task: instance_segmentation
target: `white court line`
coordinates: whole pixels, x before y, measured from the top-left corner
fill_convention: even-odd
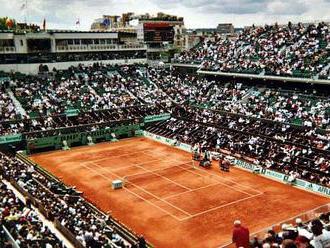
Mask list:
[[[204,186],[198,188],[192,189],[191,190],[179,193],[165,197],[162,199],[167,199],[177,197],[177,196],[192,192],[197,191],[201,189],[204,189],[210,187],[219,185],[221,183],[213,183],[215,184],[211,184]]]
[[[252,196],[254,195],[247,192],[240,188],[239,187],[240,185],[236,182],[230,180],[226,180],[234,183],[236,186],[227,185],[222,181],[215,179],[217,181],[221,184],[236,191],[246,194],[250,196]],[[179,165],[174,165],[170,167],[178,167],[189,172],[202,177],[203,178],[207,177],[206,176],[198,173],[195,173],[181,166],[183,165],[181,164]],[[195,169],[200,170],[198,171],[204,172],[209,175],[214,176],[215,176],[222,179],[223,178],[215,174],[208,172],[205,170],[201,170],[201,169],[196,167]],[[246,186],[244,187],[257,192],[259,193],[257,194],[262,194],[263,192],[258,191]],[[169,160],[183,162],[174,158],[172,159]],[[190,164],[191,162],[190,160],[189,162],[182,163],[185,164]]]
[[[259,194],[263,194],[263,192],[255,189],[249,186],[247,186],[243,184],[239,184],[233,180],[226,178],[220,177],[219,175],[212,173],[209,172],[205,170],[203,170],[199,168],[196,169],[200,171],[206,171],[204,172],[210,175],[212,175],[225,180],[226,181],[228,181],[234,183],[234,184],[245,188],[256,192]]]
[[[142,188],[132,183],[131,184],[140,189],[148,194],[153,196],[157,199],[182,212],[189,217],[179,218],[177,217],[166,210],[160,207],[148,200],[144,198],[132,191],[124,187],[124,189],[135,195],[141,199],[156,207],[164,212],[168,214],[177,220],[181,222],[181,221],[185,221],[190,219],[201,215],[230,205],[235,204],[242,201],[256,197],[262,194],[264,193],[262,193],[257,195],[253,195],[225,204],[194,214],[193,215],[188,213],[180,208],[172,204],[167,201],[156,196]],[[85,165],[81,165],[84,167],[94,172],[107,179],[108,181],[112,181],[111,179]],[[109,171],[104,168],[101,167],[96,164],[93,164],[96,166],[101,169]],[[108,172],[120,178],[123,178],[110,171]],[[221,184],[220,181],[219,184]],[[89,162],[92,163],[94,162]]]
[[[125,156],[127,156],[133,154],[140,153],[144,153],[144,150],[140,151],[134,152],[128,152],[127,154],[115,155],[110,155],[107,157],[99,159],[94,159],[96,160],[89,159],[89,161],[93,162],[97,162],[108,159],[115,158],[119,158]],[[149,149],[144,149],[147,150]]]
[[[142,169],[146,171],[147,173],[151,173],[160,177],[170,182],[171,182],[176,185],[187,190],[192,190],[192,189],[174,181],[166,177],[161,175],[161,174],[155,172],[147,169],[141,166],[136,165],[137,167]]]
[[[141,196],[130,190],[124,187],[123,189],[127,191],[144,201],[157,208],[163,212],[167,214],[177,220],[181,222],[182,220],[166,210],[157,205]],[[112,180],[108,177],[87,166],[86,165],[82,165],[82,166],[95,173],[106,179],[108,181],[112,182]]]
[[[160,160],[156,159],[155,160],[151,160],[147,162],[136,164],[132,164],[128,166],[125,166],[111,169],[113,168],[109,167],[106,167],[113,171],[117,171],[118,170],[132,167],[136,167],[137,165],[141,165],[146,164],[153,163]],[[83,163],[86,163],[84,164],[89,163],[94,163],[94,161],[88,161]],[[135,175],[134,173],[133,175]]]
[[[227,181],[231,182],[241,187],[243,187],[247,189],[252,190],[258,193],[259,194],[264,193],[260,191],[253,188],[249,186],[247,186],[243,184],[239,184],[236,182],[230,179],[221,177],[219,175],[212,173],[209,172],[205,170],[199,169],[201,168],[196,167],[195,169],[196,169],[203,172],[207,173],[207,174],[215,176],[224,180]],[[183,162],[182,161],[175,158],[170,158],[170,160],[179,162]],[[165,154],[161,152],[159,153],[163,154],[165,157]],[[189,161],[186,163],[190,163],[193,161]],[[145,153],[148,151],[143,151],[143,153]],[[251,195],[253,194],[248,194]],[[166,145],[165,143],[164,145]],[[196,172],[195,174],[197,174]]]
[[[152,196],[158,200],[163,202],[178,210],[183,213],[189,216],[191,216],[191,214],[180,208],[162,199],[141,187],[131,182],[130,182],[134,187],[138,188],[144,192]],[[108,170],[105,168],[103,168],[92,162],[89,163],[92,163],[99,168],[104,170],[124,180],[124,177],[121,176],[113,172]]]
[[[146,174],[152,172],[153,172],[169,169],[177,166],[169,166],[167,167],[162,167],[158,169],[152,170],[151,170],[148,172],[137,173],[128,175],[125,175],[125,179],[126,178],[133,176],[141,175]],[[142,165],[143,165],[158,161],[161,161],[157,159],[155,160],[151,160],[151,161],[138,164],[135,164],[131,166],[127,166],[128,169],[128,167],[132,167],[134,166],[139,168],[143,166],[139,166]],[[87,162],[85,163],[89,163],[91,162]],[[142,168],[145,170],[147,169]],[[121,167],[124,168],[126,167]]]
[[[251,187],[243,184],[239,184],[233,180],[226,178],[220,177],[219,175],[212,173],[208,172],[205,170],[200,169],[200,168],[197,167],[195,168],[201,171],[205,171],[204,172],[210,175],[213,175],[222,179],[226,181],[228,181],[236,184],[240,186],[241,187],[248,188],[246,189],[252,190],[258,193],[259,194],[264,193]],[[170,160],[179,162],[183,162],[181,160],[174,158],[170,158]],[[162,152],[158,152],[165,156],[166,154]],[[143,153],[145,153],[148,151],[143,151]],[[191,163],[191,161],[186,162],[189,163]],[[175,147],[174,149],[176,149]],[[167,155],[168,157],[168,154]]]
[[[138,166],[149,163],[151,162],[146,162],[138,165],[136,165],[124,167],[122,168],[137,167],[142,169],[146,171],[145,172],[132,174],[124,176],[125,179],[130,180],[127,178],[140,175],[145,175],[149,173],[157,175],[179,186],[187,189],[187,191],[172,195],[162,198],[163,199],[174,197],[174,196],[194,191],[208,187],[221,184],[221,183],[210,184],[205,186],[199,187],[194,189],[186,187],[172,180],[157,173],[154,172],[159,171],[164,171],[175,167],[179,167],[181,169],[186,170],[188,169],[183,169],[183,167],[180,167],[176,165],[172,166],[164,167],[157,169],[153,170],[149,170],[143,167],[144,166]],[[204,176],[201,176],[201,178],[204,178]],[[88,163],[92,163],[90,162],[85,162]]]
[[[137,185],[131,182],[131,184],[145,192],[153,196],[157,199],[168,204],[169,205],[181,211],[190,217],[181,218],[183,219],[181,220],[187,220],[189,219],[209,212],[212,211],[231,205],[251,198],[256,197],[263,194],[264,193],[260,193],[256,195],[254,195],[235,189],[236,191],[249,195],[248,197],[242,198],[238,200],[209,209],[192,215],[178,207],[177,207],[174,205],[165,200],[165,198],[160,198],[156,196],[148,191]],[[229,188],[234,188],[219,181],[218,185],[219,184],[221,184]],[[105,168],[103,168],[97,165],[96,166],[104,170],[109,171]],[[190,172],[192,172],[180,166],[177,167],[179,167]],[[197,173],[193,173],[200,176],[202,176],[201,175]],[[111,174],[114,174],[115,176],[119,176],[114,173]],[[187,192],[182,192],[185,193],[189,193]]]
[[[239,189],[236,187],[228,185],[223,182],[219,180],[215,179],[215,180],[219,182],[219,184],[221,184],[238,192],[240,192],[247,195],[252,196],[254,195],[249,193],[248,193],[240,189]],[[179,167],[193,174],[201,176],[204,178],[205,176],[202,175],[189,170],[190,169],[184,169],[186,168],[179,166],[181,165],[176,165]],[[215,176],[217,176],[211,173],[208,173],[210,175]],[[197,170],[204,171],[204,170],[197,169]]]
[[[165,168],[164,168],[153,171],[147,169],[141,166],[136,165],[136,167],[143,169],[147,172],[151,173],[167,180],[179,186],[188,190],[188,191],[181,193],[187,193],[192,191],[192,189],[184,186],[172,180],[157,173],[154,172],[156,171],[163,170],[167,169]],[[218,184],[221,184],[238,192],[248,195],[250,197],[240,199],[240,200],[244,199],[248,199],[252,196],[257,196],[258,194],[254,195],[246,192],[233,186],[228,185],[224,183],[223,182],[216,179],[216,181],[218,181]],[[155,197],[155,198],[167,203],[172,206],[176,208],[177,207],[165,200],[166,198],[159,198],[153,194],[141,187],[131,182],[131,184],[138,188]],[[193,172],[179,165],[175,165],[167,168],[175,167],[178,167],[189,172],[204,177],[202,178],[206,177],[198,173]],[[216,210],[217,209],[223,206],[226,206],[226,204],[202,212],[200,213],[207,213],[209,210],[212,211],[212,209]],[[194,215],[193,216],[180,208],[177,209],[179,209],[183,210],[181,211],[188,214],[186,215],[193,217]],[[205,171],[207,174],[214,176],[218,176],[212,173],[209,173]],[[96,166],[103,169],[108,171],[107,168],[103,168],[95,164]],[[133,175],[128,175],[130,176],[125,176],[125,178],[126,178]],[[199,169],[200,171],[204,171],[204,170]],[[142,174],[146,174],[144,173],[139,173]],[[264,194],[262,193],[258,193],[260,194]],[[91,162],[92,163],[94,164],[95,163]]]
[[[193,218],[209,212],[223,208],[237,203],[243,201],[262,195],[262,192],[261,194],[253,195],[234,201],[230,202],[226,204],[221,205],[217,207],[212,208],[198,213],[194,214],[189,217],[186,217],[182,219],[185,220]]]

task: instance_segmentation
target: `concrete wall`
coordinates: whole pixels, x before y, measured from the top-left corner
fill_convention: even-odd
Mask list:
[[[90,61],[75,61],[67,62],[47,63],[43,63],[43,65],[47,65],[50,71],[55,67],[56,69],[61,70],[69,68],[71,66],[76,66],[80,64],[89,65],[93,64],[93,63],[97,62],[105,64],[124,64],[143,63],[147,63],[147,59],[130,59],[126,60],[122,59],[124,60],[112,60]],[[32,64],[0,64],[0,71],[11,72],[20,72],[26,74],[37,74],[38,72],[40,63],[34,63]]]

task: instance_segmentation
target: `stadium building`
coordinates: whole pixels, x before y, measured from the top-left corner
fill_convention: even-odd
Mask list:
[[[153,60],[160,59],[167,62],[169,57],[172,56],[174,49],[181,50],[188,48],[191,40],[186,34],[186,30],[184,24],[184,18],[162,13],[158,13],[155,17],[149,14],[139,15],[130,12],[122,14],[122,16],[109,16],[105,15],[101,18],[95,20],[91,27],[91,30],[106,30],[119,31],[128,30],[137,34],[138,41],[148,45],[148,59]]]
[[[125,63],[142,63],[146,62],[146,53],[147,47],[145,44],[137,42],[136,33],[128,32],[104,32],[90,31],[86,32],[72,31],[46,30],[48,31],[30,32],[22,32],[0,31],[0,69],[7,72],[14,71],[25,73],[36,73],[41,63],[47,66],[51,71],[54,67],[60,69],[67,69],[68,67],[82,63],[86,64],[96,62],[100,62],[116,64]]]
[[[232,34],[230,35],[234,34],[235,31],[234,26],[232,23],[222,23],[218,24],[218,25],[216,29],[218,33],[227,35]]]

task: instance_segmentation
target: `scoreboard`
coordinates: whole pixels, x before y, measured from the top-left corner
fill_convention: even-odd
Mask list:
[[[144,23],[143,25],[144,39],[145,42],[154,43],[168,42],[173,43],[174,39],[174,29],[172,24],[159,22],[156,23]]]

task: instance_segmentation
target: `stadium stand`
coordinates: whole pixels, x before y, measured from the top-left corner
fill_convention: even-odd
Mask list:
[[[268,75],[292,77],[309,78],[316,76],[327,66],[329,54],[326,48],[330,38],[329,29],[328,25],[324,23],[314,24],[306,24],[298,23],[296,26],[289,22],[288,25],[282,26],[275,24],[270,26],[258,27],[253,26],[245,29],[237,39],[230,40],[226,38],[214,37],[214,42],[210,39],[206,40],[198,47],[180,54],[173,62],[184,63],[201,64],[201,69],[206,70],[229,72],[234,72],[252,74],[264,74]]]
[[[158,87],[150,80],[148,78],[148,68],[142,66],[138,67],[135,65],[128,65],[126,66],[122,66],[118,68],[119,73],[126,79],[125,84],[126,88],[144,104],[158,104],[162,105],[171,104],[171,101],[168,101],[167,96],[164,91],[163,91]]]
[[[0,124],[0,133],[3,135],[26,133],[42,133],[47,131],[52,132],[63,132],[63,130],[68,129],[77,128],[78,131],[82,131],[94,129],[99,125],[106,127],[112,122],[116,121],[118,122],[131,119],[132,120],[140,118],[146,115],[161,113],[161,110],[157,106],[151,105],[152,106],[144,105],[137,105],[137,106],[121,108],[115,108],[97,111],[81,112],[79,114],[70,116],[64,114],[44,117],[32,118],[27,118],[20,120],[14,120],[2,122]]]
[[[278,246],[287,247],[327,247],[330,241],[329,218],[329,212],[326,212],[322,214],[321,213],[320,217],[304,223],[300,218],[296,218],[294,224],[290,224],[286,223],[282,224],[281,229],[277,231],[271,230],[267,231],[263,238],[252,237],[250,246],[253,247],[267,248],[268,247],[280,247]]]
[[[195,76],[183,75],[179,73],[176,69],[162,70],[151,69],[149,73],[151,80],[164,90],[168,95],[172,99],[179,104],[186,104],[195,105],[216,110],[219,110],[252,117],[274,120],[279,122],[292,123],[310,127],[315,126],[323,129],[327,129],[329,124],[329,110],[330,102],[326,92],[317,92],[315,89],[311,90],[292,89],[288,90],[264,85],[246,85],[240,81],[236,82],[226,82],[224,85],[221,81],[209,80]]]

